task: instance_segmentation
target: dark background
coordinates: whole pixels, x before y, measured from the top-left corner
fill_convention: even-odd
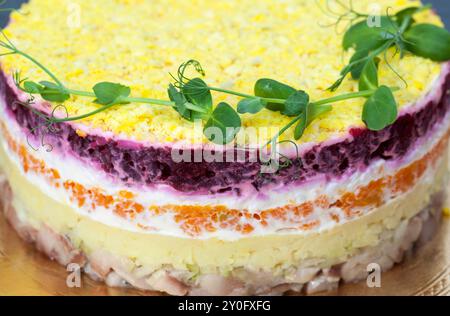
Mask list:
[[[427,3],[432,3],[434,7],[439,13],[444,20],[446,24],[447,28],[450,28],[450,1],[448,0],[425,0],[422,2]],[[28,0],[8,0],[3,7],[14,7],[19,8],[20,4],[25,2]],[[1,13],[0,14],[0,26],[3,26],[2,27],[6,24],[8,17],[8,13],[4,12],[3,12]],[[87,1],[96,1],[94,0],[84,0]],[[45,18],[44,16],[43,19]]]

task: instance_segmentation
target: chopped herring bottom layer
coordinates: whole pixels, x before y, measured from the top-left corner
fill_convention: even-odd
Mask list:
[[[367,277],[367,268],[369,264],[378,264],[383,272],[402,261],[406,253],[411,253],[414,246],[428,241],[434,234],[440,221],[445,197],[444,191],[433,195],[428,206],[411,218],[403,219],[395,228],[387,229],[379,233],[379,241],[376,245],[363,247],[345,259],[326,264],[318,258],[312,258],[277,273],[269,270],[257,270],[244,266],[228,270],[227,274],[203,274],[198,271],[176,269],[169,263],[156,269],[152,266],[138,265],[135,259],[119,256],[102,249],[96,249],[87,255],[73,244],[67,236],[58,233],[42,222],[37,229],[18,215],[11,201],[15,200],[7,181],[3,179],[0,188],[3,211],[10,223],[22,238],[35,244],[38,249],[61,264],[78,263],[89,277],[98,281],[104,281],[108,286],[119,287],[130,287],[146,290],[163,292],[173,295],[274,295],[292,291],[310,294],[337,288],[340,282],[354,282],[362,280]]]
[[[319,232],[361,217],[371,212],[385,203],[411,190],[418,181],[433,182],[435,167],[446,153],[449,134],[449,121],[444,119],[444,123],[437,125],[428,138],[428,142],[418,147],[400,162],[389,162],[381,161],[374,163],[364,172],[358,172],[346,179],[340,181],[318,182],[300,186],[284,186],[281,191],[273,190],[269,192],[270,200],[260,196],[256,196],[245,203],[239,198],[232,196],[220,198],[216,196],[184,196],[157,190],[144,190],[140,192],[127,187],[115,185],[97,176],[95,170],[89,169],[68,157],[64,160],[56,153],[42,151],[36,152],[28,146],[20,129],[7,119],[0,124],[0,129],[4,137],[0,151],[0,156],[4,161],[10,160],[21,169],[22,174],[31,182],[42,189],[46,194],[56,200],[69,205],[81,214],[108,225],[136,232],[155,233],[185,238],[219,238],[225,240],[235,240],[245,236],[261,236],[269,234],[291,234]]]

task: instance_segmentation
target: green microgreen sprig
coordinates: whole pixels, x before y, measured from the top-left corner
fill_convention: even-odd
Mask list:
[[[349,64],[342,69],[340,78],[328,89],[334,92],[350,73],[354,79],[359,80],[359,92],[343,94],[320,100],[312,100],[307,92],[270,78],[260,78],[254,85],[253,94],[244,93],[208,85],[202,78],[207,75],[199,61],[190,60],[180,65],[175,76],[170,74],[174,81],[168,87],[168,100],[134,97],[130,88],[120,83],[100,82],[94,85],[91,91],[83,91],[70,88],[64,84],[46,67],[28,54],[18,49],[3,33],[5,40],[0,42],[0,46],[6,50],[1,56],[12,55],[19,55],[27,59],[47,74],[51,81],[36,82],[21,78],[17,71],[14,75],[14,81],[19,89],[31,95],[39,95],[46,101],[62,103],[74,96],[85,97],[100,105],[98,109],[81,115],[70,117],[66,111],[66,117],[56,117],[56,106],[49,117],[39,112],[45,119],[47,126],[52,126],[56,123],[80,120],[97,114],[115,106],[121,106],[131,103],[139,103],[168,106],[177,111],[182,118],[189,121],[202,120],[204,124],[204,134],[211,141],[217,144],[227,144],[234,140],[242,125],[240,115],[247,114],[256,114],[265,109],[278,112],[282,115],[293,118],[265,145],[276,144],[282,134],[294,127],[294,139],[300,139],[309,125],[323,114],[332,110],[333,104],[350,99],[365,98],[362,119],[370,130],[381,130],[393,123],[397,117],[397,104],[393,94],[398,88],[381,85],[378,76],[378,67],[380,56],[385,58],[388,49],[394,46],[402,58],[407,52],[436,61],[445,61],[450,59],[450,34],[444,29],[433,25],[416,23],[413,16],[429,7],[411,7],[392,15],[379,16],[380,26],[371,28],[366,20],[372,17],[354,10],[351,2],[344,15],[339,17],[337,23],[348,21],[352,24],[343,36],[343,50],[355,49]],[[230,104],[223,102],[215,105],[212,92],[232,95],[240,98],[235,110]],[[192,67],[200,76],[192,79],[187,77],[186,73]],[[344,5],[338,0],[339,6]]]
[[[183,105],[192,103],[207,109],[211,107],[212,101],[211,90],[236,96],[241,98],[237,105],[237,113],[242,114],[255,114],[265,109],[278,112],[293,119],[264,145],[276,144],[279,137],[295,125],[294,137],[297,141],[302,137],[306,129],[311,123],[322,115],[332,110],[332,104],[355,98],[368,98],[373,102],[381,102],[392,99],[386,98],[386,94],[378,93],[378,73],[372,73],[373,69],[367,67],[365,76],[367,80],[366,85],[362,85],[359,92],[344,94],[329,98],[312,102],[308,93],[302,90],[298,90],[288,85],[272,79],[264,78],[260,79],[255,83],[253,95],[238,92],[210,86],[200,78],[189,79],[185,74],[191,64],[202,76],[206,74],[198,61],[192,60],[179,66],[177,78],[172,75],[175,81],[169,88],[169,97],[178,104],[177,109],[180,114],[188,120],[195,116],[195,111],[185,111]],[[222,129],[227,125],[225,113],[219,113],[215,117],[215,125],[206,124],[206,127],[218,127]],[[237,116],[230,106],[227,115]],[[398,88],[391,88],[383,87],[395,92]],[[394,100],[395,109],[390,110],[396,114],[397,108]],[[234,127],[237,128],[238,124],[236,119]],[[391,116],[389,114],[389,122],[392,123]],[[233,138],[224,138],[228,141]],[[377,114],[371,112],[367,115]],[[377,93],[377,98],[373,97]]]
[[[290,128],[296,125],[294,135],[296,140],[300,139],[308,126],[321,115],[332,110],[331,104],[350,99],[373,96],[376,91],[372,87],[358,92],[341,95],[313,102],[305,91],[299,90],[272,79],[260,79],[255,83],[254,94],[247,94],[225,89],[210,86],[201,78],[189,78],[185,75],[189,67],[193,67],[200,75],[204,76],[205,72],[198,61],[192,60],[182,64],[179,68],[176,76],[171,75],[175,82],[169,85],[168,92],[169,100],[132,97],[130,87],[118,83],[106,82],[100,82],[93,86],[92,91],[81,91],[67,87],[60,79],[45,66],[28,54],[20,50],[5,36],[6,41],[0,41],[0,46],[8,50],[0,56],[19,55],[29,60],[46,73],[52,81],[44,81],[36,82],[21,78],[19,72],[14,73],[14,81],[19,90],[32,95],[40,95],[44,100],[63,103],[73,96],[88,97],[101,106],[96,110],[76,116],[56,117],[55,113],[45,118],[48,125],[65,122],[80,120],[94,115],[116,106],[128,104],[133,102],[150,104],[171,106],[185,119],[191,121],[199,119],[204,121],[204,134],[211,141],[218,144],[227,144],[233,140],[241,127],[241,120],[239,114],[256,114],[265,108],[295,118],[284,127],[266,144],[270,144],[275,141]],[[236,96],[242,99],[237,105],[237,111],[229,104],[222,102],[215,107],[213,103],[212,91]]]
[[[398,12],[392,16],[387,9],[386,15],[376,16],[353,15],[352,24],[344,34],[342,45],[345,52],[353,48],[354,52],[349,62],[342,70],[340,77],[328,90],[336,91],[350,73],[353,79],[359,80],[359,91],[377,88],[376,93],[367,99],[364,105],[362,118],[370,130],[381,130],[393,123],[397,117],[397,105],[392,92],[384,86],[379,86],[377,71],[380,57],[384,58],[387,65],[404,81],[387,60],[387,51],[395,47],[395,54],[402,58],[407,54],[411,54],[438,62],[450,60],[450,33],[445,29],[434,25],[417,23],[414,17],[417,13],[431,9],[430,5],[418,7],[409,7]],[[351,2],[349,11],[353,11]]]

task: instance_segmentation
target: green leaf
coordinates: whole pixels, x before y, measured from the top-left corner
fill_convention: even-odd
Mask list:
[[[102,105],[119,104],[124,103],[123,99],[129,96],[131,92],[130,88],[121,84],[108,82],[102,82],[97,84],[92,88],[97,98],[95,102],[96,102]]]
[[[416,14],[422,11],[430,9],[433,6],[429,5],[424,5],[426,6],[416,7],[418,6],[410,7],[406,8],[396,13],[395,17],[398,25],[400,26],[404,26],[405,30],[411,26],[415,21],[413,17]]]
[[[192,120],[192,113],[188,108],[187,110],[186,105],[187,101],[184,95],[180,92],[171,84],[170,83],[168,90],[169,99],[173,102],[175,103],[174,109],[184,118],[190,121]]]
[[[360,49],[362,50],[357,50],[350,60],[349,65],[353,63],[355,63],[353,66],[348,68],[347,72],[346,74],[344,70],[341,75],[347,75],[349,71],[350,73],[351,71],[352,78],[355,79],[359,79],[367,61],[363,61],[361,60],[369,56],[369,51],[365,49]],[[362,61],[358,63],[359,59],[360,60]]]
[[[345,78],[348,73],[348,71],[345,75],[341,75],[341,77],[337,80],[329,87],[326,89],[332,92],[336,91],[342,83],[343,82]]]
[[[267,104],[268,103],[264,101],[260,98],[249,98],[245,99],[242,99],[238,104],[237,109],[238,113],[243,114],[247,113],[254,114],[255,114],[261,111]]]
[[[44,81],[42,81],[38,83],[41,85],[40,89],[40,93],[43,99],[52,102],[63,102],[69,99],[70,95],[65,89],[58,85],[52,82]]]
[[[446,29],[430,24],[418,24],[413,26],[405,32],[404,37],[407,50],[418,56],[430,59],[439,62],[450,60],[450,34]]]
[[[24,81],[23,87],[26,92],[32,94],[40,94],[40,92],[42,88],[42,86],[35,82],[30,81],[26,81],[25,83]]]
[[[291,116],[297,116],[301,113],[304,112],[309,102],[309,96],[305,91],[299,90],[301,91],[297,91],[290,96],[288,98],[285,103],[284,109],[280,112],[284,115]]]
[[[368,99],[364,105],[362,118],[365,123],[370,130],[378,131],[383,129],[395,122],[397,118],[398,113],[397,106],[394,96],[391,90],[386,86],[380,86],[374,94]]]
[[[297,91],[293,88],[287,85],[272,79],[263,78],[258,80],[255,85],[254,90],[255,95],[259,97],[266,98],[283,99],[287,99],[291,95]],[[284,104],[268,103],[266,106],[267,109],[274,111],[282,111],[284,108]]]
[[[395,17],[398,24],[398,25],[402,26],[404,22],[408,24],[405,26],[409,27],[413,22],[414,24],[414,20],[412,16],[420,10],[420,7],[408,7],[396,13]]]
[[[39,84],[45,88],[57,90],[61,90],[61,87],[55,83],[47,81],[40,81]]]
[[[367,58],[370,52],[366,49],[357,50],[351,58],[348,65],[343,68],[341,72],[341,77],[330,86],[327,90],[334,91],[340,86],[347,75],[351,73],[353,79],[359,79],[364,68],[367,62]]]
[[[191,80],[186,84],[182,87],[182,92],[187,99],[187,100],[196,105],[204,108],[208,110],[212,108],[213,103],[212,99],[212,95],[207,85],[201,78],[196,78]]]
[[[363,49],[368,50],[372,50],[384,44],[386,40],[386,32],[396,33],[395,22],[387,16],[382,16],[380,17],[374,17],[375,20],[379,18],[380,22],[380,26],[369,26],[368,21],[364,20],[360,22],[355,24],[347,30],[344,36],[343,41],[343,47],[346,51],[352,47],[358,50]]]
[[[231,106],[226,103],[222,102],[215,108],[207,122],[204,128],[204,135],[211,141],[217,144],[223,145],[228,143],[232,141],[235,137],[239,130],[241,126],[241,121],[239,116],[236,112]]]
[[[301,119],[297,125],[294,131],[294,136],[295,140],[299,140],[303,135],[305,130],[306,130],[307,125],[307,121],[308,121],[306,112],[305,112],[301,114]]]
[[[306,107],[305,111],[301,114],[302,118],[297,125],[294,132],[294,136],[296,140],[300,139],[303,136],[304,132],[309,125],[315,120],[322,115],[332,110],[332,106],[330,105],[316,105],[312,103],[309,103]]]
[[[378,88],[379,84],[378,75],[378,70],[379,60],[380,59],[377,58],[373,59],[369,59],[366,63],[362,71],[359,81],[359,91],[372,90],[374,90]]]

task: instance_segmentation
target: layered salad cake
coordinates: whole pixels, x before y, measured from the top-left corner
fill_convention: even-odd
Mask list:
[[[177,295],[229,295],[278,294],[290,291],[309,293],[333,289],[341,283],[365,280],[371,269],[389,270],[417,245],[431,238],[440,222],[447,188],[450,90],[449,38],[437,14],[417,1],[389,0],[346,2],[298,0],[219,1],[119,0],[32,0],[15,13],[2,33],[0,88],[0,161],[3,213],[20,236],[64,266],[75,262],[88,276],[112,286],[125,286]],[[261,157],[251,160],[251,153],[277,147],[278,165],[269,170]],[[234,128],[220,144],[203,131],[208,126]],[[361,63],[355,61],[357,53],[362,53]]]

